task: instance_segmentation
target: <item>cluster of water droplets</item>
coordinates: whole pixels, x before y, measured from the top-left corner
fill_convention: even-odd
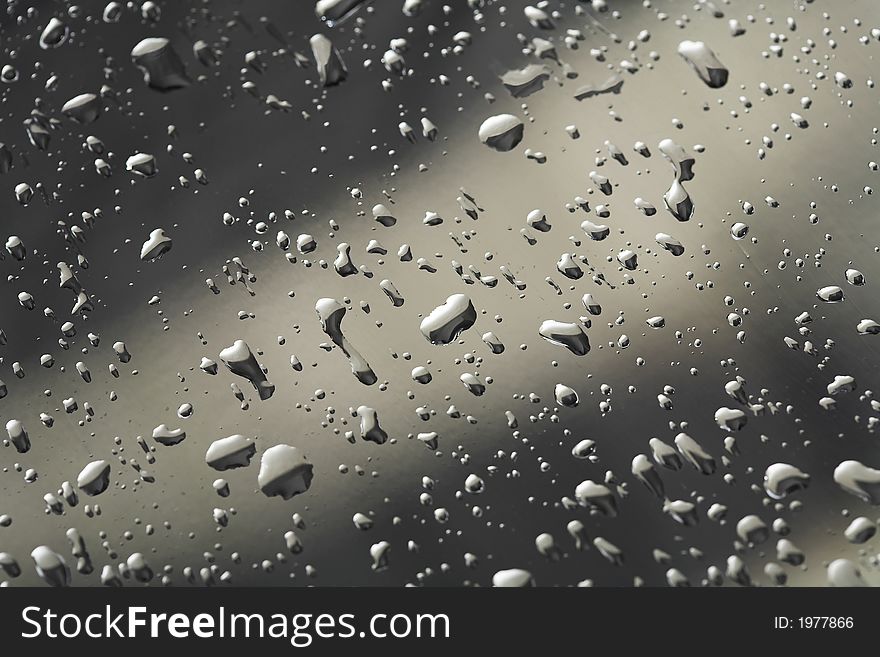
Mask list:
[[[7,218],[0,264],[6,276],[0,304],[0,417],[5,428],[0,501],[0,584],[233,584],[302,577],[309,582],[532,586],[537,584],[774,585],[805,583],[855,586],[880,581],[874,507],[880,504],[880,460],[872,457],[880,407],[871,388],[880,306],[871,296],[877,207],[869,181],[878,172],[871,64],[880,46],[880,14],[868,1],[845,7],[817,0],[750,8],[739,2],[491,2],[318,0],[287,19],[234,3],[164,5],[149,1],[43,8],[10,5],[3,36],[0,186]]]

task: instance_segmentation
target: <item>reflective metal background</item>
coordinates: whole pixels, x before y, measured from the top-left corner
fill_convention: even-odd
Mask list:
[[[427,2],[417,18],[402,15],[399,0],[376,2],[334,29],[319,24],[312,2],[162,2],[159,22],[142,20],[138,6],[125,10],[119,24],[101,22],[102,3],[81,3],[69,44],[42,52],[35,42],[51,15],[64,16],[68,4],[37,2],[33,19],[4,18],[3,57],[20,71],[20,81],[3,86],[2,140],[15,152],[14,168],[2,177],[3,236],[19,235],[29,250],[25,262],[5,258],[0,325],[8,336],[0,373],[10,392],[0,403],[1,420],[22,419],[34,445],[26,455],[3,449],[0,509],[13,523],[0,529],[0,549],[17,557],[25,572],[9,585],[40,584],[28,554],[46,544],[74,564],[64,530],[80,529],[97,570],[72,576],[75,585],[98,585],[100,569],[141,551],[159,577],[166,564],[171,583],[187,584],[182,569],[214,566],[238,585],[487,585],[501,568],[527,568],[538,584],[665,585],[667,568],[676,567],[697,586],[711,564],[725,570],[740,517],[784,518],[807,559],[804,568],[786,567],[792,585],[824,585],[826,562],[842,556],[860,564],[866,580],[876,582],[872,544],[851,546],[841,534],[853,516],[877,514],[832,481],[832,470],[844,459],[879,465],[868,393],[877,377],[875,336],[856,334],[858,320],[879,317],[875,198],[863,190],[875,182],[877,96],[869,81],[875,70],[877,3],[718,2],[723,18],[689,2],[609,2],[609,11],[596,13],[588,3],[549,2],[560,14],[552,31],[530,27],[519,2],[485,3],[479,23],[465,1]],[[681,527],[630,473],[631,461],[655,436],[671,444],[682,424],[719,461],[716,474],[661,471],[669,498],[696,501],[700,523]],[[288,501],[263,496],[255,483],[262,450],[279,442],[298,446],[315,466],[311,490]],[[195,82],[166,94],[150,89],[129,59],[130,48],[147,35],[169,37]],[[561,64],[543,59],[555,76],[534,96],[512,99],[498,75],[539,60],[523,51],[516,34],[550,39],[578,77],[566,80]],[[313,306],[320,296],[352,300],[342,328],[378,373],[379,385],[361,386],[338,348],[329,353]],[[76,263],[76,250],[58,234],[58,221],[82,225],[81,212],[104,211],[79,247],[90,265],[76,272],[97,306],[87,317],[67,317],[74,296],[58,288],[56,262]],[[340,48],[350,74],[340,86],[320,90],[314,65],[303,69],[266,30],[261,16],[279,27],[291,48],[309,56],[308,37],[322,31]],[[458,345],[432,346],[418,331],[422,316],[459,291],[470,296],[480,316]],[[209,378],[197,366],[240,337],[251,345],[278,391],[262,403],[245,381],[224,370]],[[673,169],[656,148],[668,136],[695,154],[694,218],[681,224],[662,208]],[[101,457],[112,462],[111,489],[58,515],[45,512],[43,496]],[[717,407],[734,405],[723,385],[739,374],[763,412],[735,435],[740,453],[722,465],[724,432],[712,420]],[[581,359],[540,339],[536,329],[546,319],[577,322],[586,291],[604,306],[587,331],[594,349]],[[614,519],[562,507],[583,479],[603,480],[608,470],[628,490]],[[235,432],[256,438],[259,452],[249,467],[221,474],[204,464],[209,443]],[[707,88],[675,51],[682,39],[704,40],[731,71],[724,89]],[[524,142],[508,154],[491,151],[476,138],[481,121],[503,111],[526,119]],[[811,475],[811,485],[774,508],[761,487],[765,468],[775,462],[792,463]],[[60,115],[65,100],[105,84],[115,92],[96,123],[80,127]],[[624,564],[613,566],[593,548],[577,552],[565,524],[576,518],[624,551]],[[565,209],[578,196],[611,206],[609,239],[591,243],[579,225],[595,215]],[[45,153],[30,146],[22,124],[39,98],[40,110],[62,121]],[[135,439],[162,423],[186,429],[187,439],[175,447],[155,446],[156,463],[149,466]],[[372,405],[393,441],[380,446],[361,440],[350,407]],[[291,264],[273,241],[276,231],[314,234],[319,249]],[[619,93],[576,101],[576,88],[601,82],[626,59],[634,64]],[[770,585],[761,568],[776,556],[773,532],[764,544],[740,550],[755,582]],[[159,262],[140,262],[140,246],[157,226],[171,235],[175,247]],[[859,388],[826,412],[817,403],[836,374],[855,376]],[[392,38],[406,37],[408,77],[389,74],[379,61]],[[373,276],[338,277],[331,264],[343,240]],[[229,287],[221,267],[238,255],[257,277],[251,297],[241,283]],[[102,179],[82,143],[90,133],[104,140],[114,175]],[[519,234],[531,209],[546,210],[552,229],[531,246]],[[418,129],[423,115],[439,126],[439,140],[407,143],[397,128],[404,119]],[[136,150],[155,154],[159,176],[136,180],[123,164]],[[569,282],[554,266],[563,252],[587,256],[587,276]],[[133,356],[117,381],[107,372],[115,340],[124,340]],[[497,287],[464,284],[452,261],[500,278]],[[493,378],[482,398],[471,395],[457,379],[465,371]],[[204,67],[191,54],[197,38],[223,53],[216,67]],[[560,381],[580,393],[579,408],[557,408],[552,391]],[[676,259],[653,242],[657,232],[668,232],[685,244],[686,254]],[[551,533],[565,557],[555,562],[537,553],[535,537]],[[639,265],[628,283],[613,256],[626,247],[638,253]],[[584,437],[596,441],[597,463],[573,459],[570,448]],[[833,305],[819,303],[814,291],[832,283],[844,287],[846,301]],[[370,208],[384,201],[399,220],[392,229],[373,222]],[[374,572],[369,546],[390,541],[388,568]],[[457,205],[463,186],[484,210],[474,222]],[[19,181],[44,187],[25,208],[12,194]],[[67,352],[58,347],[59,325],[70,318],[78,330]],[[391,279],[407,301],[394,309],[377,283]],[[609,198],[592,189],[590,170],[608,176],[615,188]],[[471,472],[486,480],[483,495],[457,494]],[[492,355],[479,336],[490,329],[506,344],[504,354]],[[412,437],[423,430],[440,433],[437,454]],[[425,364],[435,377],[427,387],[411,381],[410,371]],[[672,411],[660,409],[656,398],[666,384],[675,388]],[[288,554],[282,535],[295,528],[305,549]],[[374,515],[373,529],[359,532],[350,519],[357,512]],[[453,54],[453,36],[462,29],[473,33],[473,43]],[[500,276],[503,264],[528,285],[522,294]],[[256,49],[267,67],[261,74],[247,67],[244,55]],[[728,231],[737,220],[750,224],[749,238],[735,242]],[[812,335],[803,338],[792,318],[809,310]],[[716,501],[730,508],[723,525],[705,516]],[[627,153],[627,167],[607,157],[606,139]],[[424,475],[434,480],[432,507],[420,504]],[[632,206],[637,195],[659,207],[649,219]],[[846,285],[848,266],[865,272],[866,287]],[[211,484],[220,475],[229,480],[232,496],[220,499]],[[562,44],[567,27],[583,31],[576,51]],[[268,93],[291,103],[290,113],[266,108]],[[235,509],[221,531],[211,517],[214,508]],[[34,295],[37,309],[28,313],[16,300],[24,289]],[[73,367],[80,359],[89,365],[94,381],[85,385]],[[229,386],[235,380],[250,397],[242,411]],[[370,238],[389,249],[384,258],[364,252]],[[402,243],[411,244],[414,260],[400,263],[395,254]],[[785,34],[782,55],[769,54],[774,34]],[[524,157],[526,147],[547,154],[545,165]],[[645,318],[664,315],[666,328],[649,330]],[[444,217],[440,226],[422,225],[426,210]],[[652,149],[648,160],[631,151],[637,139]],[[834,85],[837,70],[853,79],[852,89]],[[747,33],[731,37],[729,18],[740,20]],[[807,130],[792,125],[791,111],[808,117]],[[194,404],[192,418],[175,417],[183,402]],[[66,415],[61,401],[72,396],[80,410]],[[425,423],[414,412],[421,405],[437,412]],[[256,82],[260,99],[241,90],[245,80]],[[733,310],[745,316],[742,328],[727,325]],[[505,409],[519,418],[518,434],[508,428]],[[420,256],[432,261],[436,274],[416,268]],[[140,482],[132,458],[156,480]],[[102,515],[88,518],[82,505],[96,502]],[[44,352],[57,359],[52,370],[38,365]],[[668,565],[655,562],[654,548],[672,555]],[[40,425],[41,411],[55,416],[54,428]],[[192,179],[199,166],[208,176],[206,187]],[[217,297],[203,283],[208,276],[223,290]],[[101,334],[100,347],[88,347],[89,331]],[[291,353],[303,361],[303,372],[289,368]],[[479,557],[476,568],[465,568],[465,552]],[[448,509],[449,522],[436,522],[436,508]],[[805,338],[816,346],[816,357],[802,352]],[[12,362],[20,361],[27,376],[15,378]],[[225,211],[239,219],[231,228],[221,222]],[[269,233],[256,235],[257,221],[269,221]],[[784,336],[798,339],[801,350],[787,349]],[[606,49],[604,63],[591,56],[590,48]],[[569,139],[568,124],[577,124],[581,139]],[[743,215],[742,201],[754,203],[755,215]],[[628,49],[642,29],[651,37]],[[774,143],[758,158],[765,135]],[[463,417],[446,416],[452,403]]]

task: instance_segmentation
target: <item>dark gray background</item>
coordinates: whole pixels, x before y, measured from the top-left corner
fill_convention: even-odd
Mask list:
[[[3,449],[0,508],[14,523],[0,529],[0,548],[19,559],[26,573],[9,585],[39,584],[28,553],[42,543],[71,559],[64,531],[78,527],[98,568],[73,584],[97,585],[100,567],[142,551],[156,571],[169,564],[173,583],[183,584],[182,567],[215,564],[239,585],[373,585],[489,583],[502,568],[528,568],[540,585],[629,585],[637,575],[650,585],[664,585],[667,566],[654,563],[651,550],[661,548],[693,583],[732,554],[736,520],[747,514],[785,518],[808,559],[804,571],[787,567],[793,585],[825,584],[824,561],[843,556],[860,562],[869,582],[877,579],[867,559],[843,538],[844,509],[873,518],[874,511],[835,486],[831,471],[845,458],[877,465],[876,437],[865,428],[872,407],[862,396],[876,378],[876,337],[855,334],[859,319],[880,316],[875,293],[877,200],[862,191],[875,180],[876,91],[868,86],[878,41],[858,42],[878,21],[876,3],[731,2],[721,20],[687,2],[609,3],[613,12],[590,14],[623,42],[616,43],[570,3],[550,2],[562,15],[551,32],[529,27],[520,2],[486,3],[482,28],[464,2],[428,2],[420,17],[403,17],[399,1],[380,1],[355,35],[355,21],[322,29],[309,2],[167,2],[156,25],[127,9],[115,26],[100,22],[103,3],[81,3],[69,44],[41,52],[35,42],[50,16],[65,14],[67,3],[36,2],[37,16],[20,24],[4,19],[4,61],[15,62],[22,79],[3,88],[2,138],[17,155],[0,194],[4,236],[18,234],[30,251],[24,264],[5,258],[0,326],[8,333],[0,375],[9,387],[0,418],[24,420],[34,447],[25,455]],[[679,421],[720,463],[716,475],[662,472],[671,499],[699,497],[700,526],[680,527],[630,472],[631,459],[655,436],[671,443]],[[91,265],[77,274],[96,305],[65,352],[56,343],[74,297],[57,286],[56,261],[76,259],[55,228],[99,207],[104,212],[81,249]],[[310,491],[287,502],[257,492],[258,454],[278,442],[301,447],[316,467]],[[525,99],[510,98],[497,76],[535,61],[516,40],[517,33],[555,39],[559,54],[580,76],[565,81],[557,64],[544,90]],[[146,35],[170,38],[196,83],[166,95],[148,88],[128,57],[131,48]],[[359,385],[338,349],[326,354],[313,303],[324,295],[354,302],[342,326],[387,387]],[[301,69],[264,30],[262,15],[286,32],[290,47],[308,55],[308,36],[322,30],[343,52],[350,78],[325,92],[317,88],[315,68]],[[792,411],[753,417],[737,437],[741,454],[722,467],[723,433],[712,420],[718,406],[734,406],[722,386],[739,373],[751,394]],[[661,206],[673,172],[656,147],[667,136],[688,148],[703,143],[689,188],[697,207],[692,221],[678,224]],[[431,346],[417,330],[421,317],[456,291],[469,294],[481,315],[459,345]],[[197,366],[239,337],[258,350],[277,394],[261,403],[246,382],[223,370],[209,378]],[[43,496],[99,457],[114,463],[111,490],[58,516],[45,514]],[[226,473],[233,495],[218,498],[203,454],[212,440],[234,433],[256,437],[260,450],[249,468]],[[585,479],[601,480],[609,469],[630,488],[616,519],[563,510],[559,501]],[[579,359],[537,337],[542,320],[577,321],[584,292],[593,292],[604,308],[588,332],[594,349]],[[803,509],[778,513],[749,487],[776,461],[791,462],[812,475],[811,489],[794,495]],[[732,71],[725,89],[708,89],[675,52],[680,39],[704,40]],[[476,131],[486,116],[507,111],[525,117],[529,115],[522,145],[503,155],[480,145]],[[118,98],[92,126],[76,126],[59,113],[67,98],[109,83]],[[375,407],[394,444],[349,443],[332,429],[359,431],[348,410],[363,403]],[[611,205],[611,237],[591,244],[578,226],[588,215],[563,208],[578,195]],[[625,551],[625,565],[612,566],[593,549],[576,553],[564,526],[575,518]],[[29,146],[22,124],[39,96],[43,111],[62,120],[47,153]],[[383,93],[381,57],[390,39],[405,36],[411,45],[404,57],[414,73]],[[640,64],[617,95],[574,101],[577,86],[602,82],[623,58]],[[451,268],[452,259],[498,277],[503,264],[529,285],[523,297],[502,278],[497,287],[466,286]],[[149,467],[135,440],[161,423],[186,428],[187,440],[175,447],[156,446],[156,464]],[[316,236],[312,267],[288,263],[273,238],[279,230]],[[589,274],[573,285],[554,269],[561,252],[580,253],[615,286],[593,284]],[[785,348],[783,336],[797,337],[794,316],[808,309],[819,358]],[[860,386],[828,413],[816,403],[835,374],[852,374]],[[220,267],[239,255],[257,276],[254,297],[226,283]],[[175,246],[160,262],[141,263],[139,247],[155,227],[165,227]],[[100,137],[112,154],[113,177],[101,179],[81,144],[88,133]],[[331,265],[340,241],[376,275],[339,278]],[[544,208],[554,228],[530,247],[518,233],[531,209]],[[396,125],[428,115],[442,139],[407,144]],[[304,552],[277,563],[295,512],[305,517]],[[155,154],[160,174],[134,181],[124,160],[138,150]],[[775,536],[743,554],[756,581],[767,584],[760,570],[775,554]],[[59,193],[56,200],[18,205],[11,190],[22,180]],[[240,88],[246,79],[294,105],[290,113],[272,111]],[[577,389],[582,404],[551,419],[557,381]],[[205,69],[191,54],[196,38],[223,47],[219,66]],[[115,340],[124,340],[134,356],[117,381],[107,373]],[[638,251],[640,267],[628,286],[612,257],[623,247]],[[466,370],[495,378],[484,397],[472,397],[457,380]],[[537,554],[534,538],[551,532],[567,557],[554,563]],[[595,166],[607,139],[622,147],[631,164]],[[369,546],[382,539],[392,543],[388,570],[373,572]],[[394,256],[403,242],[439,269],[432,275]],[[252,225],[277,212],[261,254],[251,250]],[[657,249],[654,233],[674,234],[688,249],[680,259]],[[843,285],[847,301],[815,308],[817,287]],[[570,448],[583,437],[597,441],[598,464],[572,458]],[[485,211],[475,223],[455,203],[463,185]],[[369,208],[386,201],[400,221],[393,229],[374,223]],[[606,174],[616,187],[610,199],[590,191],[590,170]],[[745,306],[747,341],[740,345],[725,316]],[[485,494],[455,498],[471,471],[486,479]],[[394,309],[377,285],[385,277],[395,282],[407,303]],[[464,28],[475,37],[460,55],[439,53]],[[407,435],[430,430],[440,433],[440,456]],[[479,335],[493,329],[508,347],[503,355],[490,354]],[[849,287],[842,274],[851,262],[868,277],[865,288]],[[435,381],[423,387],[409,379],[411,368],[427,362]],[[560,38],[567,26],[584,30],[578,51],[566,49]],[[116,455],[142,463],[157,479],[145,484]],[[729,226],[745,220],[757,242],[731,240]],[[772,32],[787,34],[783,55],[764,57]],[[373,529],[360,533],[350,521],[355,511],[376,515]],[[419,505],[422,476],[434,478],[433,507]],[[655,400],[665,384],[675,387],[673,411],[663,411]],[[261,50],[266,72],[243,71],[249,50]],[[655,203],[660,212],[647,219],[631,205],[636,195]],[[228,527],[217,531],[212,508],[236,508]],[[723,526],[704,515],[714,501],[730,507]],[[613,387],[611,414],[600,416],[603,382]],[[228,388],[235,380],[251,399],[244,412]],[[21,290],[33,293],[38,309],[28,313],[16,301]],[[838,69],[852,77],[854,88],[841,91],[832,79]],[[666,317],[666,329],[651,332],[643,322],[654,314]],[[183,401],[195,405],[194,417],[179,421],[174,412]],[[383,259],[363,251],[376,238],[390,251]],[[101,346],[81,355],[89,330],[101,335]],[[84,385],[73,366],[82,359],[95,379]],[[448,235],[475,231],[462,253]],[[626,46],[644,28],[652,37],[631,53]],[[520,419],[518,439],[505,425],[507,408]],[[733,39],[726,22],[737,17],[748,33]],[[544,166],[524,157],[527,146],[548,155]],[[15,463],[38,471],[37,482],[26,484]],[[437,228],[420,222],[428,209],[445,218]],[[636,139],[650,145],[650,160],[630,151]],[[775,142],[762,162],[756,152],[765,134]],[[788,113],[805,113],[811,127],[799,131]],[[72,395],[81,411],[66,416],[60,402]],[[102,516],[87,519],[81,505],[97,501]],[[450,403],[479,421],[446,417]],[[425,423],[413,411],[423,404],[438,412]],[[609,346],[624,332],[633,342],[625,351]],[[608,46],[605,63],[594,61],[588,50]],[[43,352],[56,356],[53,370],[38,366]],[[484,359],[481,366],[456,361],[470,352]],[[447,525],[433,519],[437,506],[450,510]],[[52,430],[39,424],[42,410],[57,419]],[[479,556],[478,568],[464,568],[464,552]],[[207,187],[193,181],[196,166],[207,171]],[[203,284],[210,275],[223,291],[216,297]],[[15,379],[11,362],[20,360],[28,376]],[[220,222],[224,211],[242,219],[230,228]],[[292,352],[305,364],[301,373],[287,365]],[[42,88],[51,73],[60,78],[55,92]],[[81,427],[85,400],[97,414]],[[741,201],[752,201],[758,212],[744,218]],[[549,275],[565,289],[561,297],[543,280]],[[576,142],[563,129],[572,122],[581,128]],[[798,52],[808,38],[817,43],[810,55]],[[105,55],[111,57],[112,80],[104,80]],[[781,203],[773,210],[762,201],[769,193]],[[486,509],[482,518],[471,517],[474,502]],[[101,548],[101,531],[117,557]],[[535,392],[541,402],[513,398]],[[59,321],[41,316],[48,304]],[[257,564],[276,561],[270,574]],[[621,311],[626,323],[609,326]]]

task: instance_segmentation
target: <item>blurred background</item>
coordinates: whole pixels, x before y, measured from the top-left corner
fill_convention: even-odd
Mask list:
[[[29,452],[1,449],[0,546],[23,566],[7,585],[41,585],[29,553],[42,544],[66,558],[74,585],[99,585],[101,569],[142,553],[161,583],[285,586],[490,585],[497,570],[525,568],[539,585],[664,586],[673,567],[695,585],[737,553],[758,585],[773,585],[763,568],[777,559],[775,530],[759,545],[745,545],[735,530],[740,518],[754,513],[769,527],[781,517],[807,560],[799,567],[781,563],[791,585],[826,585],[826,563],[841,557],[858,564],[866,583],[878,583],[875,543],[851,544],[842,532],[857,515],[876,521],[875,509],[837,486],[831,473],[845,459],[879,467],[871,393],[878,371],[876,336],[857,334],[859,320],[880,317],[880,301],[872,292],[877,266],[876,173],[878,6],[875,2],[536,2],[548,21],[530,22],[525,2],[424,1],[412,17],[401,11],[402,0],[366,2],[340,24],[321,23],[312,2],[210,1],[123,4],[117,23],[104,21],[104,2],[9,2],[3,22],[3,62],[17,70],[17,80],[4,84],[0,138],[12,154],[12,168],[0,178],[3,237],[19,236],[28,257],[2,259],[0,376],[8,388],[0,420],[21,419],[33,443]],[[671,445],[681,430],[693,437],[718,462],[715,474],[659,468],[669,499],[695,503],[697,525],[680,525],[630,470],[653,436]],[[315,465],[310,490],[287,501],[262,495],[257,484],[260,455],[276,443],[294,445]],[[146,37],[165,37],[185,67],[190,85],[165,92],[149,87],[131,60],[131,49]],[[478,313],[476,324],[451,345],[431,345],[418,329],[422,318],[456,292],[468,295]],[[376,385],[360,384],[339,347],[328,351],[314,303],[326,296],[349,306],[341,329],[376,371]],[[221,365],[213,378],[198,368],[238,338],[247,341],[277,392],[267,401]],[[691,221],[679,222],[662,205],[675,171],[656,146],[669,137],[696,159],[694,180],[684,183],[696,206]],[[43,499],[99,458],[112,465],[110,489],[55,514]],[[585,292],[603,306],[586,330],[593,349],[580,358],[538,336],[542,321],[581,322]],[[256,440],[257,453],[249,467],[218,473],[204,463],[209,444],[234,433]],[[684,39],[705,42],[731,72],[724,88],[709,88],[676,52]],[[525,122],[523,141],[508,153],[493,151],[477,138],[482,121],[506,112]],[[318,32],[330,38],[349,70],[342,84],[322,88],[308,40]],[[811,474],[810,486],[776,503],[762,488],[765,469],[781,461]],[[618,501],[616,518],[566,503],[582,481],[606,482]],[[531,64],[548,67],[542,90],[514,98],[499,76]],[[81,93],[100,94],[104,111],[94,123],[79,126],[60,111],[65,102]],[[744,408],[749,418],[730,453],[713,415],[719,407]],[[95,310],[71,315],[75,294],[58,286],[58,261],[70,263]],[[373,407],[390,440],[381,446],[362,439],[352,408]],[[141,261],[140,248],[156,227],[173,239],[173,249],[156,262]],[[277,232],[315,237],[317,250],[288,258],[275,242]],[[835,375],[853,375],[858,386],[828,411],[819,405]],[[80,531],[96,570],[77,574],[66,530]],[[137,151],[154,155],[158,174],[146,179],[126,170],[125,160]],[[44,50],[37,41],[52,16],[70,29],[64,44]],[[29,141],[24,123],[36,108],[51,137],[43,150]],[[341,277],[332,266],[340,243],[348,243],[359,275]],[[406,39],[402,76],[381,63],[393,39]],[[619,91],[576,100],[578,88],[602,85],[614,72],[624,81]],[[151,438],[159,424],[187,432],[182,443],[166,447]],[[562,253],[573,254],[586,275],[571,281],[555,268]],[[521,235],[533,209],[544,210],[552,230]],[[724,385],[743,377],[752,410],[728,397]],[[578,408],[561,407],[553,396],[557,382],[578,391]],[[592,242],[579,227],[584,219],[610,226],[608,239]],[[614,564],[591,545],[600,536],[621,550],[623,563]],[[677,258],[654,242],[661,231],[681,241],[686,253]],[[822,304],[815,291],[830,284],[845,289],[842,303]],[[495,287],[463,280],[455,265],[499,279]],[[475,397],[458,380],[465,371],[479,376],[487,392]],[[389,228],[372,219],[374,204],[386,204],[398,222]],[[575,459],[570,450],[583,439],[595,441],[594,459]],[[589,543],[580,551],[565,527],[581,520]],[[638,269],[625,272],[615,258],[625,248],[638,254]],[[378,284],[392,281],[406,302],[394,308]],[[230,285],[237,256],[256,280]],[[464,188],[481,209],[473,220],[457,202]],[[374,568],[371,545],[389,542],[385,567]],[[506,349],[494,355],[479,336],[493,330]],[[558,550],[542,556],[534,540],[549,532]],[[472,472],[485,481],[481,495],[463,492]],[[133,359],[119,364],[111,346],[124,340]],[[58,345],[65,320],[76,326],[67,350]],[[15,199],[19,182],[35,190],[27,206]],[[860,269],[868,284],[847,285],[846,269]],[[440,436],[435,451],[414,436],[431,430]],[[422,116],[437,125],[436,141],[422,137]],[[795,316],[811,313],[810,335],[799,334]],[[220,476],[230,484],[230,497],[219,497],[211,483]],[[304,549],[291,554],[283,536],[294,530]],[[713,503],[728,507],[724,523],[706,516]],[[606,197],[589,172],[608,177],[614,191]],[[638,196],[658,208],[649,218],[632,204]],[[431,370],[430,385],[412,381],[417,365]],[[730,237],[735,222],[749,224],[745,240]],[[351,521],[356,512],[373,518],[366,532]],[[84,146],[89,135],[104,142],[100,156]],[[625,153],[626,166],[609,156],[608,141]],[[202,63],[192,50],[200,40],[212,55]],[[504,279],[501,266],[526,285],[522,291]],[[413,144],[398,129],[403,120],[415,128]],[[21,291],[34,295],[31,312],[18,303]],[[370,239],[379,241],[388,254],[366,253]],[[92,372],[86,384],[74,367],[81,360]],[[113,168],[106,178],[96,171],[96,156]],[[422,223],[427,211],[443,217],[439,226]],[[666,327],[652,330],[644,320],[660,315]],[[228,526],[217,525],[214,509],[227,511]],[[649,147],[647,159],[632,149],[638,140]],[[805,116],[809,127],[797,128],[790,113]],[[194,406],[191,418],[176,416],[184,403]],[[835,81],[837,71],[853,82],[846,89]],[[246,409],[229,389],[241,385]],[[407,243],[413,260],[396,257]],[[156,463],[137,444],[143,436]],[[731,18],[745,30],[733,37]]]

